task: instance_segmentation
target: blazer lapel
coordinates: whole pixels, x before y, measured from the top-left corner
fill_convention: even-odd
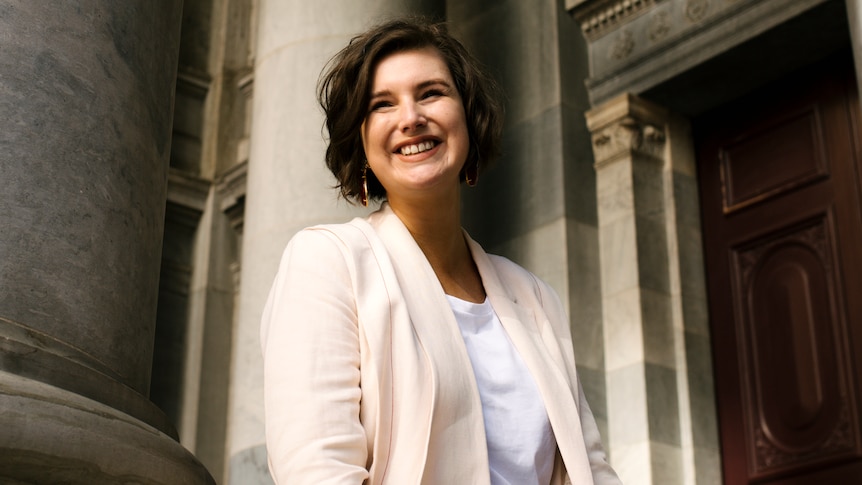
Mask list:
[[[367,219],[388,251],[409,314],[412,326],[430,364],[432,371],[433,399],[430,431],[431,437],[423,480],[432,483],[489,483],[487,453],[481,404],[471,364],[455,318],[436,275],[422,252],[406,228],[386,204]]]
[[[493,263],[478,243],[467,237],[469,244],[491,304],[501,321],[503,326],[536,382],[543,399],[559,449],[572,483],[589,484],[593,482],[582,431],[576,397],[577,385],[572,390],[563,371],[564,363],[555,361],[561,358],[559,351],[553,353],[544,342],[541,334],[548,332],[545,314],[541,307],[531,308],[513,298],[511,289],[504,284]],[[522,282],[511,282],[512,286],[525,284]]]

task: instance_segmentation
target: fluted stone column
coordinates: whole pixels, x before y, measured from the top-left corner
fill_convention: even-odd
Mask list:
[[[259,337],[260,316],[283,250],[290,237],[302,227],[325,222],[344,221],[365,212],[337,199],[333,178],[325,169],[322,113],[316,102],[316,86],[319,75],[326,62],[356,34],[383,18],[410,13],[442,17],[442,0],[325,0],[314,2],[303,0],[259,0],[258,37],[256,56],[251,144],[244,229],[238,321],[234,336],[229,442],[229,484],[248,484],[269,483],[265,454],[262,394],[262,365]]]
[[[75,2],[35,2],[28,0],[5,0],[0,5],[0,108],[4,120],[0,138],[0,483],[211,483],[208,473],[176,440],[176,433],[160,411],[148,400],[171,130],[173,90],[176,71],[182,2],[178,0],[82,0]]]
[[[602,285],[603,327],[609,435],[607,441],[612,461],[624,483],[653,484],[717,484],[721,482],[702,256],[694,153],[688,123],[661,107],[625,93],[587,112],[595,157]]]

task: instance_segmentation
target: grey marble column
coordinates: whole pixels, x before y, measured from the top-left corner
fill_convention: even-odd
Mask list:
[[[385,18],[410,13],[442,17],[444,10],[443,0],[323,0],[315,2],[304,0],[259,0],[253,110],[243,240],[241,280],[237,326],[234,330],[229,420],[229,483],[245,485],[271,483],[266,464],[262,395],[262,362],[259,339],[260,317],[284,247],[294,233],[305,226],[327,222],[340,222],[365,212],[338,200],[333,178],[325,169],[322,113],[316,101],[316,86],[319,75],[326,62],[356,34]]]
[[[603,312],[603,330],[608,416],[608,445],[611,461],[624,483],[651,484],[721,484],[716,414],[714,404],[708,321],[706,317],[706,292],[701,245],[694,149],[688,122],[659,106],[631,94],[622,94],[586,112],[587,124],[591,130],[596,169]]]
[[[148,399],[166,190],[166,183],[182,2],[178,0],[82,0],[75,2],[34,2],[30,0],[0,1],[0,112],[4,121],[0,136],[0,430],[0,481],[19,483],[210,483],[209,473],[176,440],[176,433],[163,415]]]

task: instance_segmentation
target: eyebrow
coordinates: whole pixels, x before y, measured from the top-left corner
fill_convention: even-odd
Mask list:
[[[443,79],[430,79],[419,83],[416,87],[417,90],[421,90],[431,86],[437,85],[441,85],[448,89],[451,89],[451,85]],[[392,94],[389,90],[378,91],[379,92],[372,93],[369,99],[373,100],[379,97],[384,97]]]

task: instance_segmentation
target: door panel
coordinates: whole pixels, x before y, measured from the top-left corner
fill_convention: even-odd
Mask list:
[[[772,483],[779,484],[862,483],[862,435],[860,431],[862,375],[862,205],[859,198],[857,102],[851,70],[845,63],[832,59],[695,120],[704,228],[704,238],[724,477],[726,484]]]

